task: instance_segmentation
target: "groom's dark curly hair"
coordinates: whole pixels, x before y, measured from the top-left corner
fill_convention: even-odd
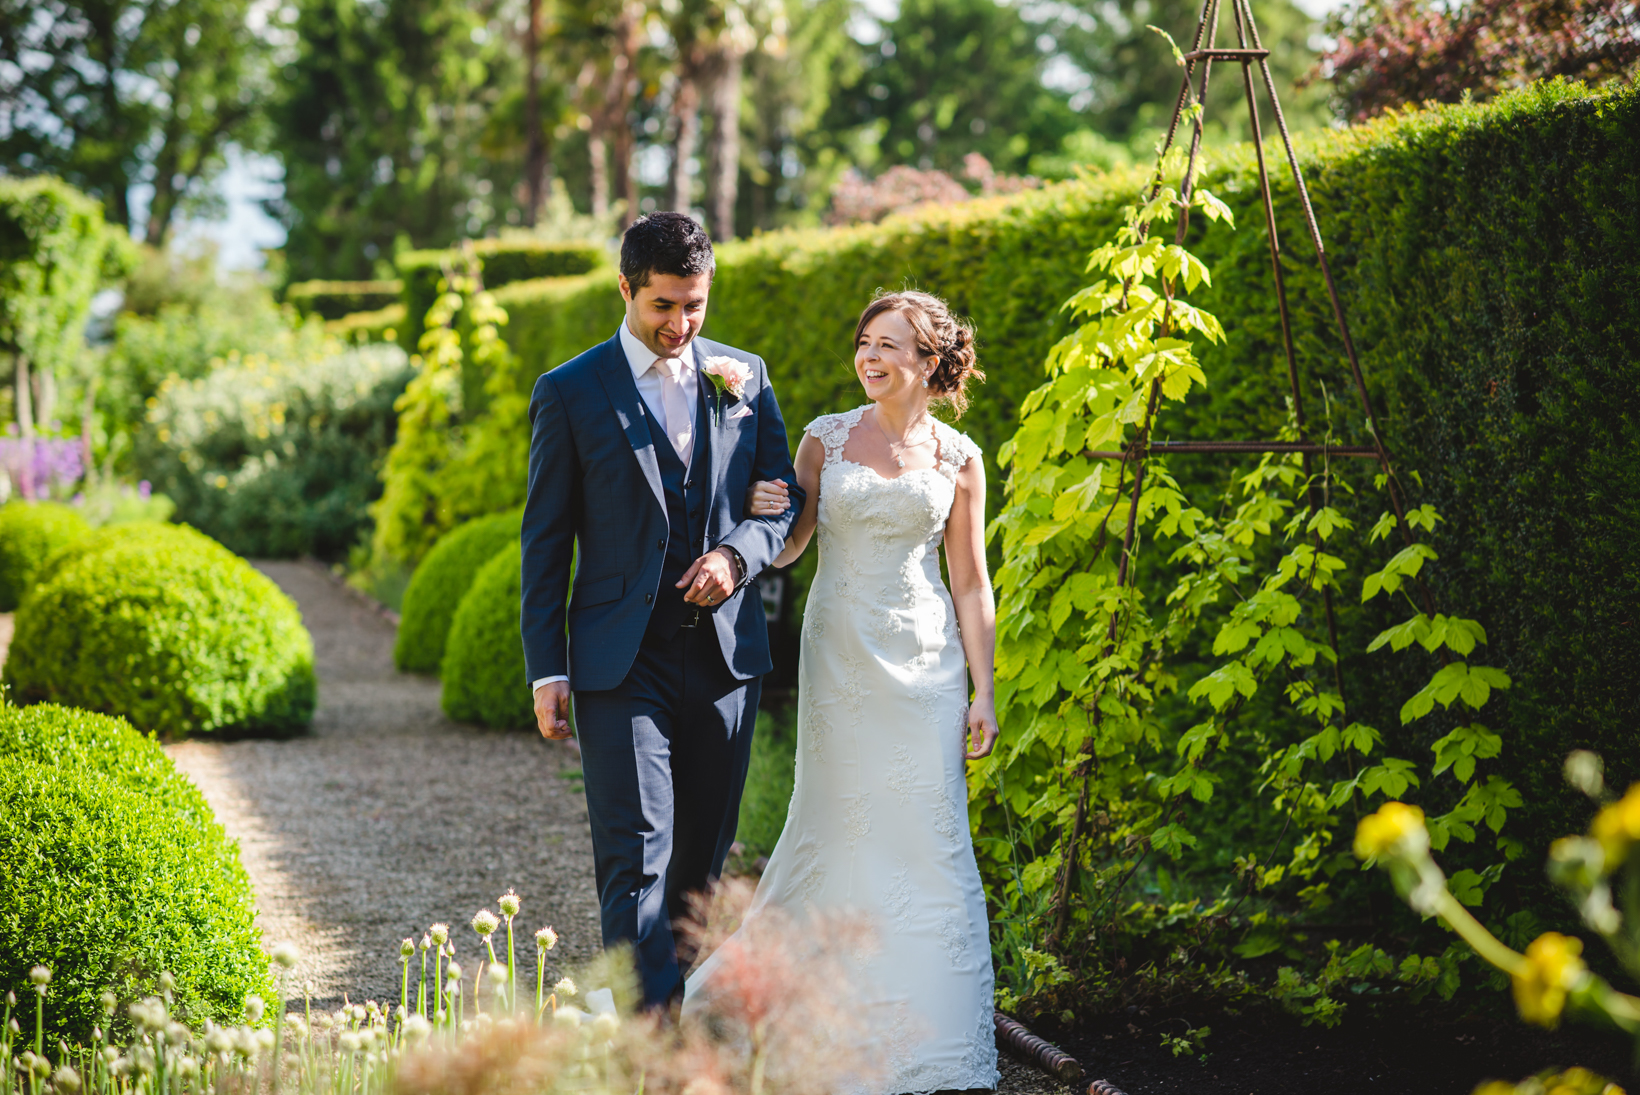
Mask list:
[[[653,274],[687,277],[715,273],[715,261],[711,241],[703,227],[688,215],[677,212],[657,212],[637,219],[625,232],[621,245],[620,270],[633,290],[647,286]]]

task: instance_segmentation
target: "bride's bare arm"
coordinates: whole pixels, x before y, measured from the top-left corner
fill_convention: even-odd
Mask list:
[[[998,735],[994,696],[995,604],[984,552],[985,478],[980,458],[970,459],[957,474],[956,495],[946,529],[945,549],[952,594],[974,692],[968,718],[968,739],[965,743],[965,758],[975,760],[990,755]]]
[[[794,463],[798,482],[805,492],[804,509],[792,526],[785,548],[773,562],[772,566],[785,567],[798,559],[806,548],[815,530],[820,489],[820,476],[824,458],[824,449],[820,442],[806,433],[801,440]]]

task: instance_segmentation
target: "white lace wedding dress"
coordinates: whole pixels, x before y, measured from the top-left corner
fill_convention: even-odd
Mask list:
[[[993,980],[985,903],[967,825],[964,761],[968,684],[953,602],[941,578],[938,553],[955,496],[955,474],[980,451],[964,434],[936,422],[937,465],[888,478],[841,456],[866,407],[817,419],[806,430],[825,447],[818,506],[819,561],[802,628],[795,788],[783,832],[759,884],[751,912],[770,904],[792,911],[853,909],[875,919],[881,945],[861,973],[878,998],[860,1002],[881,1010],[887,1058],[882,1093],[994,1088],[998,1081],[993,1021]],[[688,981],[688,996],[710,991],[711,958]]]

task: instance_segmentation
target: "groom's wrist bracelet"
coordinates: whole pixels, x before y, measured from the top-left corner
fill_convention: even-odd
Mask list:
[[[725,544],[720,544],[717,549],[726,552],[738,569],[738,574],[735,586],[736,591],[749,580],[749,569],[742,555],[732,546]]]

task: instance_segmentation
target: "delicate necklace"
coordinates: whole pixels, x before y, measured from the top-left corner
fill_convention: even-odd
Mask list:
[[[883,427],[874,409],[873,414],[874,424],[889,446],[891,457],[899,468],[904,469],[905,463],[903,453],[921,445],[932,439],[932,428],[930,428],[929,436],[913,443],[904,438],[897,443],[887,432]],[[913,424],[913,430],[928,419],[925,418]]]

